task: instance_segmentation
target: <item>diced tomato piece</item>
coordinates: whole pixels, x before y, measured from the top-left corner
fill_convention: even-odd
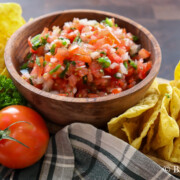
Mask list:
[[[79,49],[79,46],[77,44],[73,44],[68,48],[68,53],[69,51],[70,55],[73,55],[75,52],[76,54]]]
[[[122,90],[121,88],[116,88],[112,90],[113,95],[114,94],[117,94],[123,91]]]
[[[87,97],[88,95],[88,90],[86,89],[81,89],[83,90],[79,90],[79,91],[76,95],[76,97],[82,98],[83,97]]]
[[[121,47],[117,49],[117,54],[121,55],[120,56],[126,53],[126,49],[125,46],[123,47]]]
[[[39,89],[42,89],[43,85],[42,87],[42,84],[34,84],[35,87]]]
[[[80,61],[85,62],[89,64],[90,64],[92,60],[90,56],[91,55],[74,55],[72,58],[72,60],[76,61]]]
[[[81,78],[82,77],[88,74],[88,69],[86,68],[82,68],[78,70],[78,74]]]
[[[41,77],[43,73],[43,69],[44,71],[43,66],[43,57],[39,57],[39,63],[41,64],[34,63],[34,66],[30,74],[32,76],[38,78],[36,77]]]
[[[30,48],[30,52],[34,54],[37,54],[37,51],[31,48],[33,47],[30,47]]]
[[[116,44],[121,46],[121,41],[117,38],[113,32],[108,29],[109,31],[109,36],[113,41],[114,39],[114,41]]]
[[[74,31],[67,34],[67,38],[70,39],[71,43],[79,34],[79,31],[77,30]]]
[[[88,81],[89,82],[93,82],[93,76],[90,70],[89,69],[87,77]]]
[[[30,36],[28,39],[28,44],[31,48],[32,47],[31,38]]]
[[[51,62],[50,61],[50,60],[52,57],[53,56],[49,53],[46,53],[45,56],[45,61]]]
[[[69,85],[72,87],[75,87],[78,79],[77,78],[76,76],[72,74],[73,75],[69,76],[68,81],[69,81]]]
[[[123,61],[121,57],[115,53],[110,53],[108,56],[111,61],[114,62],[118,63],[122,63]]]
[[[40,46],[36,51],[36,53],[39,57],[40,56],[44,55],[44,46]]]
[[[52,89],[54,90],[61,91],[65,89],[67,84],[68,84],[68,81],[67,81],[63,79],[55,79],[54,82]]]
[[[61,64],[63,64],[64,59],[68,58],[69,57],[69,53],[67,49],[65,48],[59,48],[58,47],[57,52],[54,57],[58,59]]]
[[[148,71],[150,70],[152,66],[152,62],[151,61],[146,63],[144,63],[140,61],[138,61],[137,68],[138,66],[137,72],[138,70],[138,75],[140,79],[144,79],[146,76]]]
[[[49,30],[46,26],[41,34],[41,37],[46,38],[46,36],[48,33]]]
[[[138,52],[139,57],[143,59],[146,59],[150,57],[150,52],[143,48]]]
[[[57,95],[61,96],[67,96],[67,94],[66,94],[65,94],[62,93]]]
[[[104,74],[99,71],[102,69],[102,68],[100,64],[96,62],[93,61],[90,66],[91,67],[89,67],[94,77],[99,78],[101,78],[103,75]]]

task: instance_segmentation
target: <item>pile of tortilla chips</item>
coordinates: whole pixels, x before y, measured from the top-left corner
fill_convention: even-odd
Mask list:
[[[24,24],[25,24],[25,21],[21,15],[22,13],[22,11],[21,6],[15,3],[0,3],[0,74],[2,74],[8,76],[8,73],[5,66],[4,59],[4,52],[6,44],[11,35],[19,28]]]
[[[123,114],[118,117],[112,119],[108,124],[108,128],[110,133],[124,140],[136,148],[140,150],[145,153],[155,154],[159,157],[172,162],[180,163],[180,61],[175,70],[175,79],[168,84],[159,84],[156,82],[153,83],[143,99],[135,106],[129,109]]]

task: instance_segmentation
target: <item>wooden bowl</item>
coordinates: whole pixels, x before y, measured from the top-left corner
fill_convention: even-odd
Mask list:
[[[88,10],[68,10],[66,11],[56,12],[51,14],[45,15],[33,20],[22,27],[12,35],[7,44],[5,51],[5,62],[8,70],[15,85],[28,101],[45,117],[50,120],[61,125],[66,125],[75,122],[80,122],[89,123],[99,127],[103,126],[113,117],[118,115],[137,103],[144,95],[156,76],[159,70],[161,62],[161,51],[157,41],[149,31],[139,24],[129,19],[119,15],[102,11]],[[54,25],[62,27],[65,21],[72,21],[74,17],[92,19],[99,21],[103,20],[107,17],[113,17],[119,26],[127,29],[127,31],[139,37],[139,42],[143,47],[151,52],[150,60],[152,60],[153,64],[152,69],[145,79],[130,89],[115,95],[109,95],[104,97],[92,98],[78,98],[64,97],[48,93],[38,89],[28,83],[20,77],[19,70],[20,65],[23,61],[29,50],[27,40],[29,36],[33,36],[42,32],[44,27],[52,28]]]

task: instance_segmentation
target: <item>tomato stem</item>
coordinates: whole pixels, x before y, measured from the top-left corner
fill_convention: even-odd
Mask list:
[[[14,123],[13,123],[6,128],[7,129],[1,130],[0,131],[0,140],[5,139],[11,140],[17,142],[22,145],[26,147],[26,148],[30,148],[28,146],[16,139],[8,135],[11,133],[11,132],[9,128],[14,125],[18,123],[22,123],[23,122],[28,124],[32,124],[31,123],[24,121],[18,121]]]

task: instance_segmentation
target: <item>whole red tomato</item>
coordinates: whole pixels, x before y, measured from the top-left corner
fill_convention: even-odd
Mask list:
[[[16,169],[28,167],[38,161],[44,154],[47,148],[49,140],[49,133],[45,123],[42,118],[38,113],[31,109],[27,107],[19,105],[12,105],[1,110],[0,113],[0,163],[9,168],[14,168]],[[12,137],[13,138],[24,144],[24,145],[12,140],[6,139],[2,139],[7,137],[6,136]],[[8,131],[6,128],[10,126]],[[26,145],[27,147],[23,146]]]

